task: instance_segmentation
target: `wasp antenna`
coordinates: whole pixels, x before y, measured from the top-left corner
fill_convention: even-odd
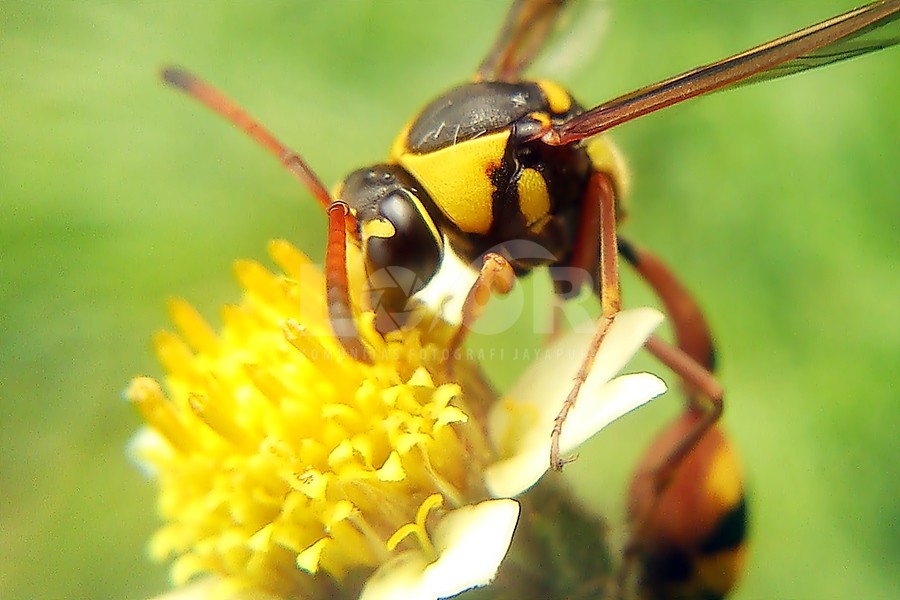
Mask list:
[[[333,203],[330,194],[303,158],[297,153],[288,148],[256,119],[213,86],[185,70],[178,67],[164,67],[161,72],[162,81],[182,91],[215,112],[240,129],[272,154],[303,183],[325,210]]]
[[[357,327],[354,320],[348,282],[346,247],[346,235],[348,227],[348,221],[351,217],[348,205],[342,201],[337,201],[327,208],[329,223],[325,268],[327,309],[333,332],[347,353],[358,361],[368,363],[372,362],[363,344]]]
[[[180,67],[168,66],[161,69],[161,76],[165,83],[169,84],[184,90],[190,93],[192,85],[196,80],[196,78]]]

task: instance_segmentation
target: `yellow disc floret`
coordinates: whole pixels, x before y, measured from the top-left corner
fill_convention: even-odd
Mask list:
[[[179,584],[200,573],[215,573],[230,581],[287,597],[324,598],[336,590],[358,588],[366,575],[397,552],[415,547],[430,551],[426,520],[485,496],[480,469],[487,460],[483,430],[467,411],[462,386],[442,379],[440,348],[417,331],[378,336],[365,312],[358,325],[373,357],[373,364],[362,364],[348,357],[332,335],[326,315],[322,276],[296,249],[284,242],[273,242],[270,253],[285,274],[277,275],[250,261],[237,264],[237,275],[246,292],[241,304],[224,308],[222,331],[216,332],[184,301],[173,301],[169,310],[180,334],[161,332],[155,339],[155,349],[166,371],[165,389],[148,377],[135,378],[126,393],[150,426],[136,450],[159,482],[159,510],[165,522],[151,544],[156,558],[174,557],[173,577]]]

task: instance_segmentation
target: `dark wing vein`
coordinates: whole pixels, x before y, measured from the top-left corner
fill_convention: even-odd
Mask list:
[[[900,43],[900,0],[883,0],[822,22],[736,55],[637,90],[600,105],[550,131],[543,139],[547,144],[558,145],[567,144],[595,135],[622,123],[700,95],[784,76],[829,64],[885,48]]]

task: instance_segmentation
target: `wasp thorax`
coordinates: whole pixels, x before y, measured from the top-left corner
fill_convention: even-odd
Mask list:
[[[409,173],[399,166],[383,164],[357,170],[347,177],[341,187],[340,196],[350,207],[358,221],[359,235],[368,277],[367,286],[371,307],[376,313],[376,327],[383,332],[394,330],[404,325],[412,307],[409,300],[429,282],[439,268],[443,251],[442,238],[427,209],[432,203],[426,192]]]

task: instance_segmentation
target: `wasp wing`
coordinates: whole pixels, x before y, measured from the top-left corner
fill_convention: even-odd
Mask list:
[[[521,72],[530,64],[541,49],[546,39],[553,29],[560,12],[567,0],[516,0],[511,7],[495,42],[477,71],[476,79],[492,81],[517,81]]]
[[[873,3],[722,60],[637,90],[600,105],[549,131],[542,140],[551,145],[564,145],[590,137],[623,123],[700,95],[768,80],[815,68],[892,46],[900,42],[900,0],[885,0]]]

